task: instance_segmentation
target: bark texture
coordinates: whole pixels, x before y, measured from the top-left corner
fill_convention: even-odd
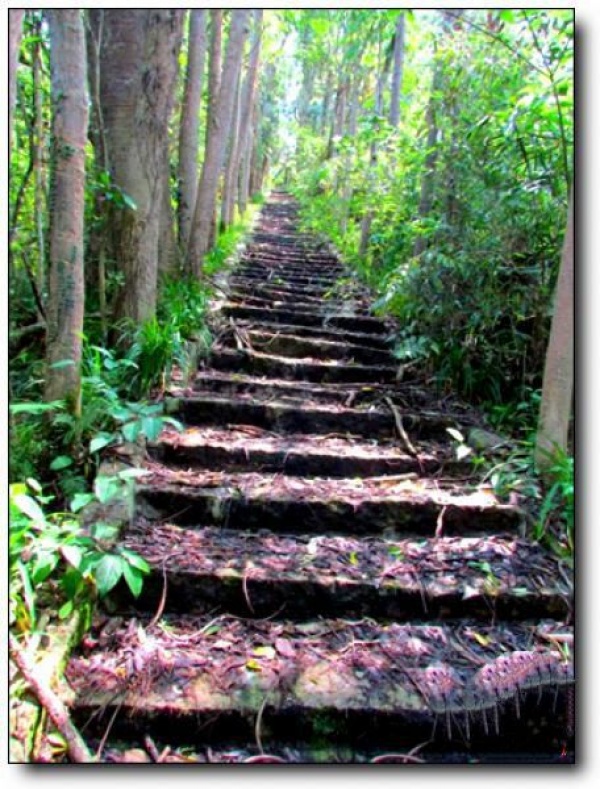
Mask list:
[[[397,129],[400,119],[400,101],[403,71],[404,53],[405,23],[405,15],[403,11],[398,15],[395,32],[393,59],[393,66],[389,118],[390,124]]]
[[[227,192],[224,198],[226,225],[233,221],[236,192],[238,197],[238,207],[241,213],[246,210],[247,200],[242,200],[241,195],[243,187],[241,186],[245,164],[247,160],[247,152],[251,143],[252,133],[252,117],[256,100],[262,29],[262,9],[255,9],[254,14],[254,25],[249,62],[240,97],[240,105],[239,124],[237,138],[237,145],[231,157]]]
[[[178,215],[178,236],[180,246],[183,250],[187,247],[197,192],[198,175],[197,170],[198,162],[200,110],[206,55],[208,42],[207,33],[207,11],[203,9],[192,9],[190,13],[188,59],[180,128],[178,172],[179,192]]]
[[[536,446],[536,465],[542,470],[550,465],[552,461],[551,453],[558,448],[566,451],[573,394],[574,354],[574,273],[573,208],[571,199],[559,275],[557,283],[553,316],[545,363],[539,425]]]
[[[184,12],[180,10],[105,9],[104,14],[104,36],[102,44],[100,73],[101,77],[100,94],[109,162],[115,184],[135,202],[135,210],[125,207],[116,211],[111,223],[112,237],[112,252],[124,275],[124,284],[115,303],[115,318],[130,318],[137,322],[146,321],[155,315],[160,222],[168,164],[168,125],[173,103]]]
[[[65,399],[69,409],[77,414],[80,400],[80,371],[84,309],[84,266],[83,262],[84,224],[85,148],[88,124],[88,102],[84,27],[80,10],[65,9],[48,11],[51,46],[51,71],[53,115],[52,126],[53,137],[50,236],[50,268],[48,285],[46,374],[45,397],[48,401]]]
[[[228,44],[218,96],[215,109],[208,121],[208,137],[189,244],[188,257],[192,271],[197,275],[201,274],[203,257],[210,248],[210,230],[216,204],[219,176],[222,169],[226,151],[227,133],[231,126],[234,108],[236,80],[240,72],[244,42],[246,37],[250,11],[237,9],[232,11]]]
[[[22,24],[25,11],[22,9],[9,9],[8,13],[9,15],[9,140],[12,144],[13,117],[16,101],[16,76],[20,46],[22,35]]]

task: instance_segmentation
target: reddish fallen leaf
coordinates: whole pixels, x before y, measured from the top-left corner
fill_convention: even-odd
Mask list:
[[[295,650],[291,643],[287,640],[282,638],[276,638],[274,644],[274,645],[278,653],[284,657],[289,658],[293,658],[295,655]]]

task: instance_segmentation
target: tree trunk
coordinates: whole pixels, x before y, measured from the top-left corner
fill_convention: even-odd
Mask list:
[[[440,65],[436,63],[432,80],[431,94],[426,112],[427,138],[426,145],[427,151],[422,175],[418,214],[420,220],[427,219],[432,210],[433,192],[437,162],[437,146],[438,128],[436,114],[437,94],[441,86],[442,78],[442,73]],[[417,257],[421,255],[427,245],[424,235],[420,234],[417,238],[414,247],[413,256]]]
[[[83,262],[84,222],[85,152],[88,122],[88,108],[85,37],[81,10],[64,9],[48,11],[51,48],[51,72],[53,112],[52,131],[53,141],[50,234],[50,269],[48,286],[45,400],[65,400],[70,411],[77,414],[80,409],[80,372],[84,307],[84,266]]]
[[[404,51],[405,19],[405,14],[402,10],[397,19],[394,42],[393,65],[389,118],[390,124],[395,128],[399,126],[400,112],[400,101],[403,71]]]
[[[365,257],[368,251],[371,229],[374,213],[373,208],[368,208],[363,215],[361,223],[361,235],[359,245],[359,257]],[[375,178],[378,159],[378,144],[376,140],[371,143],[370,150],[370,157],[369,170],[367,182],[367,199],[372,199],[371,194],[375,186]],[[378,71],[376,90],[375,107],[375,115],[381,116],[383,109],[383,87],[386,74],[385,67],[380,65]],[[378,64],[381,64],[382,54],[381,38],[379,42]]]
[[[35,181],[34,208],[37,246],[37,265],[36,270],[37,288],[42,307],[43,306],[46,283],[45,260],[44,206],[45,200],[44,167],[44,135],[43,112],[43,100],[41,78],[41,25],[38,21],[36,25],[37,38],[33,44],[32,57],[34,101],[34,158],[33,162]],[[38,319],[42,321],[46,315],[38,308]]]
[[[262,9],[255,9],[254,14],[254,31],[252,39],[248,69],[244,83],[241,105],[239,144],[234,165],[234,184],[238,184],[238,208],[241,215],[245,211],[247,203],[247,189],[246,192],[246,199],[242,201],[243,179],[243,174],[246,170],[248,159],[248,150],[251,144],[254,111],[256,104],[262,30],[262,19],[263,13]]]
[[[198,177],[198,163],[200,108],[207,47],[207,11],[203,9],[192,9],[190,13],[188,59],[180,128],[178,174],[179,195],[178,212],[178,236],[180,248],[184,251],[187,247],[194,208],[196,200]]]
[[[159,273],[165,274],[176,270],[179,258],[175,229],[175,215],[173,209],[171,198],[171,185],[169,167],[168,161],[163,175],[164,181],[162,190],[159,232],[158,257],[158,269]]]
[[[115,303],[115,319],[128,318],[140,323],[154,317],[156,301],[160,221],[166,173],[168,168],[168,128],[177,73],[184,12],[180,10],[105,9],[104,14],[105,29],[101,53],[101,80],[100,93],[108,153],[114,183],[135,203],[135,209],[124,205],[115,211],[111,222],[113,257],[119,261],[124,277],[124,283]]]
[[[206,158],[206,152],[211,131],[210,120],[216,117],[217,108],[222,72],[222,45],[223,23],[223,9],[211,9],[210,51],[209,68],[208,100],[205,135],[204,158]],[[215,202],[212,208],[207,243],[208,250],[215,244],[217,232],[217,210],[215,197]],[[192,210],[192,224],[195,209],[195,205]],[[188,268],[191,268],[191,263],[188,258]],[[191,243],[188,239],[188,251]],[[218,192],[218,177],[217,179],[217,194]]]
[[[231,225],[234,217],[235,179],[237,172],[237,165],[239,145],[240,125],[242,94],[242,82],[240,73],[235,91],[234,109],[229,142],[229,153],[226,162],[223,178],[223,186],[221,202],[221,216],[220,223],[222,231]]]
[[[249,10],[235,9],[232,14],[228,44],[216,107],[208,121],[208,139],[199,187],[188,251],[188,258],[195,276],[202,272],[202,261],[209,248],[211,223],[216,203],[219,176],[221,172],[226,151],[227,131],[231,126],[235,97],[235,85],[240,71],[244,44],[247,33]]]
[[[571,196],[560,268],[556,289],[554,308],[549,341],[546,354],[539,422],[535,454],[535,461],[538,468],[542,470],[547,469],[552,463],[552,454],[556,448],[567,451],[569,423],[572,405],[574,358],[574,257],[573,226],[573,205]]]
[[[246,211],[249,200],[252,193],[251,190],[252,165],[258,143],[260,110],[258,102],[255,101],[252,112],[252,120],[241,169],[239,191],[238,204],[239,212],[243,215]]]
[[[19,56],[19,52],[22,34],[22,24],[25,11],[22,9],[14,9],[10,8],[8,12],[9,16],[9,143],[12,144],[13,119],[16,102],[17,69]]]

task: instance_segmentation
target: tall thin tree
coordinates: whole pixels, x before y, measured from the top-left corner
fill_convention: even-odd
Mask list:
[[[69,409],[77,414],[80,408],[80,372],[84,307],[84,270],[83,255],[84,233],[85,144],[87,139],[88,109],[85,36],[81,10],[65,9],[48,11],[51,48],[52,118],[52,170],[50,236],[50,267],[48,287],[45,397],[48,401],[65,400]]]
[[[249,10],[242,9],[232,10],[229,36],[216,107],[209,121],[208,137],[188,250],[188,259],[192,270],[197,276],[201,271],[204,256],[210,247],[210,229],[216,203],[219,176],[222,169],[226,151],[227,136],[232,121],[235,97],[235,87],[241,66],[244,42],[248,31]]]
[[[178,238],[181,249],[185,250],[188,243],[191,224],[196,201],[198,178],[197,169],[198,165],[200,110],[206,55],[208,43],[207,30],[207,11],[203,9],[192,9],[190,13],[189,30],[188,59],[181,117],[179,140],[178,171],[179,200],[178,207]]]

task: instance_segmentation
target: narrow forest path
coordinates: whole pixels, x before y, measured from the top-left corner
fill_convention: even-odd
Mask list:
[[[136,516],[123,541],[146,558],[154,569],[134,610],[129,603],[97,618],[93,630],[67,668],[74,718],[95,747],[109,728],[103,759],[119,760],[119,750],[136,748],[125,758],[157,758],[148,735],[166,760],[261,761],[272,755],[284,761],[403,761],[454,761],[558,761],[570,758],[574,667],[564,648],[572,638],[569,572],[540,547],[520,536],[522,512],[469,479],[473,469],[457,461],[447,426],[465,430],[473,419],[468,409],[439,404],[418,382],[396,382],[397,364],[389,351],[389,325],[371,314],[367,295],[330,251],[297,230],[293,200],[276,192],[265,207],[249,244],[228,281],[229,292],[215,324],[218,334],[209,362],[199,370],[191,388],[170,392],[185,432],[165,431],[147,464],[150,473],[138,490]]]

